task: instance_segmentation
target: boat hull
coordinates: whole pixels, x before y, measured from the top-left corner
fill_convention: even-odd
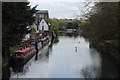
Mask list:
[[[44,47],[50,43],[51,39],[52,38],[48,38],[47,40],[42,42],[42,47]]]
[[[29,55],[26,55],[24,58],[12,56],[11,59],[11,63],[18,64],[25,64],[27,62],[35,55],[36,51],[32,51],[34,52],[29,53]]]

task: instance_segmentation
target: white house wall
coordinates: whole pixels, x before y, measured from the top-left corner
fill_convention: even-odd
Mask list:
[[[44,31],[48,31],[49,30],[49,26],[48,25],[44,19],[43,18],[39,24],[39,30],[42,30],[42,26],[44,26]]]

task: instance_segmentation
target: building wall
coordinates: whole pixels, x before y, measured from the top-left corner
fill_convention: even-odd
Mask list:
[[[49,26],[48,25],[44,19],[42,19],[39,25],[39,30],[49,31],[47,30],[49,30]]]
[[[39,32],[39,30],[37,30],[37,25],[34,23],[33,22],[32,28],[34,28],[36,32]]]

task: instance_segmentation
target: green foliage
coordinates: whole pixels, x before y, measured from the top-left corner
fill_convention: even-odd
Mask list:
[[[18,45],[11,47],[10,48],[10,53],[12,53],[17,50],[21,49],[22,48]]]
[[[99,42],[99,41],[114,40],[118,40],[118,38],[120,35],[119,36],[120,31],[120,27],[117,26],[119,26],[118,23],[119,17],[118,13],[120,12],[120,10],[118,11],[118,10],[120,7],[118,7],[118,3],[117,2],[115,3],[107,3],[101,2],[103,3],[98,3],[94,6],[93,10],[94,8],[93,13],[92,11],[89,15],[90,16],[87,20],[87,25],[86,25],[81,28],[85,30],[84,34],[85,33],[86,33],[85,37],[89,38],[90,40]],[[91,14],[92,13],[92,16]]]
[[[46,21],[50,23],[50,31],[53,31],[58,32],[59,27],[59,23],[57,19],[46,19]]]
[[[79,29],[79,27],[80,21],[76,19],[60,19],[59,22],[60,29],[59,27],[60,30],[71,29]]]
[[[31,31],[32,32],[36,32],[36,29],[33,27]]]
[[[15,3],[11,2],[7,3],[9,2],[3,2],[2,5],[2,27],[3,25],[2,30],[3,47],[4,46],[12,46],[18,44],[19,44],[19,43],[22,39],[24,34],[28,33],[29,31],[27,27],[27,26],[32,24],[34,21],[34,19],[33,14],[37,11],[35,10],[36,6],[31,9],[28,2],[13,2]]]

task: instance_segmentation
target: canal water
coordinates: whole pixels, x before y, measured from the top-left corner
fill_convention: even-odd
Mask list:
[[[82,37],[78,36],[74,36],[70,34],[71,35],[67,35],[69,36],[63,35],[59,36],[56,40],[52,41],[50,45],[45,46],[42,50],[39,51],[38,55],[35,56],[29,61],[24,65],[20,66],[16,66],[10,67],[10,77],[13,78],[98,78],[102,76],[103,74],[102,69],[103,71],[103,66],[102,62],[103,60],[101,59],[104,59],[101,54],[94,49],[90,49],[89,46],[90,43]],[[107,60],[104,60],[104,64],[107,65],[110,65],[110,67],[108,66],[105,67],[106,72],[109,72],[103,77],[117,77],[118,75],[118,70],[116,66],[115,67],[113,62],[112,64],[109,59],[105,58]],[[111,70],[112,72],[108,71]]]

